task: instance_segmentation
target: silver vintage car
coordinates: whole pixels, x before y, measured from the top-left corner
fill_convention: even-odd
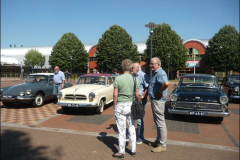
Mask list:
[[[44,105],[44,101],[53,99],[57,98],[53,95],[53,78],[54,74],[52,73],[36,73],[34,74],[30,74],[25,81],[25,83],[20,84],[10,87],[2,88],[1,91],[1,99],[2,103],[6,106],[10,106],[14,104],[15,103],[20,103],[18,102],[25,103],[30,103],[35,107],[39,107],[43,105]],[[64,88],[72,86],[73,85],[67,82],[66,81]]]

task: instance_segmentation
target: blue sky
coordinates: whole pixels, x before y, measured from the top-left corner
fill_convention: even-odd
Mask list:
[[[72,32],[81,40],[83,44],[96,44],[106,30],[111,26],[116,24],[124,28],[132,37],[134,42],[145,42],[149,35],[149,30],[144,26],[150,22],[158,24],[167,23],[172,27],[183,40],[190,39],[210,39],[225,25],[233,25],[239,32],[239,0],[1,0],[1,48],[9,48],[10,44],[18,47],[22,46],[27,47],[54,46],[64,33]]]

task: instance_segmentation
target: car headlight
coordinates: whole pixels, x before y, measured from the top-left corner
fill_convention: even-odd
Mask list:
[[[20,92],[20,96],[24,96],[24,92]]]
[[[31,93],[31,90],[27,90],[26,93],[28,95],[32,94]]]
[[[94,99],[95,97],[95,93],[91,92],[89,95],[89,99]]]
[[[1,96],[4,92],[3,89],[1,89],[0,94]]]
[[[60,98],[62,97],[62,93],[63,92],[59,91],[57,97]]]
[[[219,100],[221,104],[225,104],[228,103],[228,97],[226,96],[221,96],[219,99]]]
[[[238,86],[234,88],[234,91],[237,92],[239,91],[239,87]]]
[[[178,96],[175,94],[171,94],[170,96],[170,100],[173,101],[177,101]]]

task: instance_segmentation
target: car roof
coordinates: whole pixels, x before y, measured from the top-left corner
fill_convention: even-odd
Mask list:
[[[85,74],[80,76],[99,76],[102,77],[100,76],[107,77],[112,77],[114,75],[110,74],[103,74],[99,73],[101,74]]]
[[[239,75],[227,75],[230,77],[239,77]]]
[[[182,77],[217,77],[215,75],[207,74],[187,74],[185,75],[180,76]]]
[[[29,74],[32,75],[54,75],[54,73],[32,73],[34,74]]]

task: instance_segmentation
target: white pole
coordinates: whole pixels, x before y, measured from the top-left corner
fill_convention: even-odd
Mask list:
[[[193,52],[194,56],[194,75],[195,73],[195,64],[196,66],[195,61],[195,54]]]

